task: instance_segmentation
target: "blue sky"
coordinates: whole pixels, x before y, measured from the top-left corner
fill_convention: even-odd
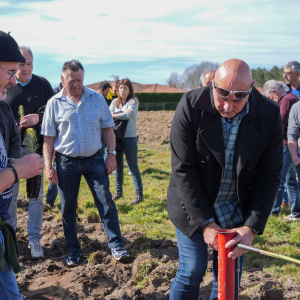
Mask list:
[[[291,60],[300,60],[300,42],[298,24],[300,5],[300,0],[254,0],[250,1],[236,0],[216,0],[212,1],[194,0],[158,0],[144,1],[130,0],[124,1],[68,0],[50,1],[16,0],[0,1],[0,30],[10,32],[19,44],[30,46],[34,54],[34,73],[48,79],[54,87],[59,83],[62,64],[65,60],[76,59],[81,61],[85,69],[85,84],[111,79],[111,75],[118,75],[122,78],[127,77],[136,82],[165,84],[171,72],[183,73],[185,68],[202,61],[220,62],[233,57],[243,59],[253,68],[260,67],[270,68],[275,65],[280,66]]]

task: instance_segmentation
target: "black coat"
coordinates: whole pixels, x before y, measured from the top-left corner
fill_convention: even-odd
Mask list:
[[[209,86],[191,91],[184,95],[177,107],[172,124],[170,138],[172,157],[172,172],[168,192],[168,209],[169,217],[175,226],[187,236],[191,236],[201,223],[211,218],[217,219],[213,208],[220,186],[225,165],[224,146],[222,127],[220,115],[214,105],[211,83]],[[272,208],[280,182],[283,159],[283,126],[278,105],[273,101],[261,95],[254,87],[249,99],[249,113],[243,117],[239,128],[239,132],[236,140],[234,160],[238,198],[245,225],[252,227],[262,233]]]

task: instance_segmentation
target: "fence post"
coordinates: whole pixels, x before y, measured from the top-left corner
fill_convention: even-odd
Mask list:
[[[218,300],[235,300],[235,260],[228,258],[228,254],[234,249],[234,246],[230,248],[226,249],[225,246],[226,243],[233,239],[236,234],[236,232],[232,230],[223,229],[218,231]]]

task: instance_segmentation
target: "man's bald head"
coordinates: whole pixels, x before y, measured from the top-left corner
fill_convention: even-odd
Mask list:
[[[249,90],[252,83],[253,82],[251,70],[248,64],[242,60],[236,59],[229,59],[221,64],[215,74],[215,81],[218,86],[225,88],[229,90],[238,91],[244,91]]]
[[[246,92],[250,90],[254,82],[252,78],[251,70],[247,63],[241,60],[235,59],[231,59],[222,63],[216,72],[214,76],[214,80],[213,86],[216,86],[220,88],[235,92],[236,91],[242,91]],[[242,110],[248,100],[249,96],[248,95],[243,99],[235,99],[234,94],[230,93],[228,97],[220,97],[217,92],[215,87],[213,90],[214,103],[216,108],[220,114],[226,118],[232,118]]]

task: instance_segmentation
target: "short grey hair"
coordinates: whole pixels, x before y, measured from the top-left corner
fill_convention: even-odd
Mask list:
[[[18,47],[20,48],[20,51],[27,52],[29,53],[33,60],[33,54],[31,48],[27,46],[21,45],[23,46]]]
[[[262,90],[263,93],[266,97],[267,95],[272,93],[272,90],[274,90],[278,91],[282,89],[284,89],[284,87],[282,83],[278,81],[274,80],[271,80],[267,81],[264,85],[262,89]]]
[[[73,60],[69,61],[66,61],[63,66],[61,75],[65,78],[67,77],[66,72],[69,68],[72,71],[76,72],[80,70],[81,69],[84,73],[84,69],[81,63],[77,60]]]
[[[295,61],[291,61],[287,63],[284,66],[284,68],[292,68],[293,72],[300,72],[300,66],[299,62]]]

